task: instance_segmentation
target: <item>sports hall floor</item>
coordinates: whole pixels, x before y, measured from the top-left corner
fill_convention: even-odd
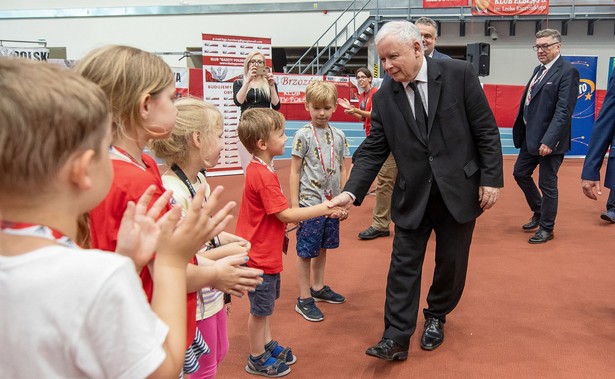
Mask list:
[[[516,157],[504,157],[505,187],[496,206],[478,219],[473,241],[466,289],[459,305],[447,319],[444,344],[433,352],[422,351],[418,345],[424,317],[420,313],[416,333],[411,340],[409,359],[403,362],[389,363],[364,355],[365,349],[380,340],[382,334],[384,293],[391,248],[392,236],[371,241],[358,241],[357,234],[369,225],[375,196],[368,196],[362,206],[352,208],[349,219],[341,225],[341,247],[329,253],[325,281],[348,299],[343,305],[322,304],[325,321],[317,323],[307,322],[294,311],[298,291],[297,287],[293,236],[289,253],[285,256],[281,295],[272,318],[273,337],[285,346],[291,346],[298,359],[288,378],[615,378],[615,237],[615,227],[599,219],[608,192],[597,202],[585,198],[580,188],[581,159],[566,159],[560,171],[560,200],[554,240],[542,245],[529,245],[526,240],[532,235],[522,231],[521,226],[531,215],[521,192],[512,178],[512,168]],[[228,323],[230,352],[220,367],[218,378],[249,378],[244,368],[249,350],[247,332],[248,298],[234,299]],[[209,183],[225,185],[225,200],[241,200],[243,176],[211,177]],[[421,306],[425,305],[425,295],[431,280],[434,264],[434,245],[430,242],[424,265]],[[289,160],[280,160],[276,165],[284,191],[288,195]]]

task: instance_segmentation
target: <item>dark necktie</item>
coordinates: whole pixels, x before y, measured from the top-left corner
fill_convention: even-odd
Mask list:
[[[415,119],[418,127],[420,131],[425,131],[427,136],[427,115],[425,114],[425,110],[420,93],[416,85],[416,82],[411,82],[407,85],[414,91],[414,107]]]
[[[528,96],[527,103],[529,104],[534,94],[533,93],[533,89],[534,91],[536,85],[542,80],[546,72],[545,70],[545,66],[541,64],[540,68],[534,77],[534,78],[531,83],[528,92]]]

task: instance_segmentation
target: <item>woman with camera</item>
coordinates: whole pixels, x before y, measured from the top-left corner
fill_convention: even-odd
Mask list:
[[[251,108],[272,108],[276,110],[280,110],[280,100],[278,96],[277,87],[272,72],[266,65],[265,57],[259,51],[253,51],[245,57],[244,66],[244,73],[242,79],[237,79],[233,84],[233,98],[235,105],[241,107],[241,112]]]

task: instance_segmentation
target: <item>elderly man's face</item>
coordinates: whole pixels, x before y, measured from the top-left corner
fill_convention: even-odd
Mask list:
[[[413,43],[402,43],[396,36],[390,35],[378,42],[377,51],[384,69],[392,79],[398,82],[402,82],[413,81],[416,77],[422,65],[423,59],[422,60],[421,41],[416,41]]]
[[[437,32],[433,26],[427,24],[417,23],[416,26],[419,30],[421,34],[422,38],[422,42],[424,47],[424,54],[429,57],[434,50],[436,45],[437,36]]]

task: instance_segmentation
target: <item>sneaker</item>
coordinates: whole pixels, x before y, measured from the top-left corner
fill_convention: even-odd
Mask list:
[[[323,320],[324,316],[315,304],[314,298],[310,298],[302,300],[299,297],[297,303],[295,307],[295,311],[305,318],[306,320],[314,322],[318,322]]]
[[[325,285],[320,291],[314,291],[311,287],[310,289],[311,295],[316,302],[321,301],[334,304],[340,304],[345,302],[345,297],[333,291],[329,286]]]
[[[615,223],[615,210],[608,210],[606,211],[601,213],[600,218],[611,223]]]
[[[290,348],[285,348],[279,345],[277,341],[272,340],[265,346],[265,350],[270,352],[272,357],[273,357],[284,362],[288,365],[294,364],[297,360],[296,356],[294,356]]]
[[[244,370],[251,374],[269,377],[281,377],[289,374],[291,370],[282,360],[274,358],[269,351],[265,351],[259,358],[255,358],[250,355]]]
[[[390,235],[390,231],[388,230],[379,230],[371,226],[365,230],[363,231],[358,234],[358,238],[364,240],[371,240],[380,237],[385,237]]]

